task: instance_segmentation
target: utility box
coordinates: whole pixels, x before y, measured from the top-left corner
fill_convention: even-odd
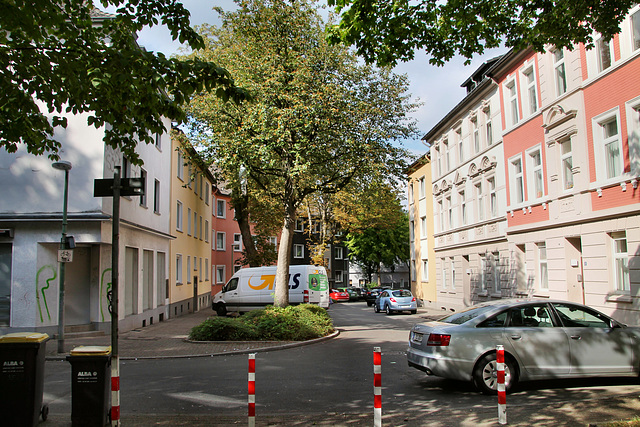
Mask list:
[[[71,364],[72,378],[72,426],[104,426],[110,423],[111,355],[111,346],[82,346],[72,349],[67,359]]]
[[[41,415],[43,421],[47,419],[48,413],[48,405],[42,405],[43,398],[44,366],[46,350],[46,343],[49,339],[48,334],[32,332],[6,334],[0,337],[0,424],[14,426],[36,426]]]

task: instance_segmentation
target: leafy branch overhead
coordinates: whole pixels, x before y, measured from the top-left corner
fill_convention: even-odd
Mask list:
[[[57,158],[61,143],[52,138],[56,128],[67,126],[66,115],[86,113],[87,124],[96,127],[105,126],[105,143],[113,147],[120,147],[132,162],[139,162],[135,149],[138,140],[147,143],[153,142],[152,134],[164,132],[163,117],[181,123],[186,117],[183,106],[194,93],[213,89],[221,99],[238,102],[246,98],[246,92],[236,86],[230,74],[216,64],[199,59],[179,60],[142,49],[136,43],[135,34],[146,26],[165,25],[173,37],[195,49],[205,46],[202,37],[189,26],[189,11],[173,0],[152,0],[140,1],[100,0],[103,7],[118,6],[116,14],[107,14],[94,9],[92,2],[84,0],[40,0],[35,2],[1,2],[0,7],[0,121],[0,147],[14,153],[22,143],[30,153]]]
[[[470,60],[474,54],[482,54],[485,49],[497,47],[501,44],[519,49],[531,46],[541,52],[546,46],[567,47],[579,43],[593,46],[592,34],[599,33],[608,40],[619,32],[619,26],[629,10],[638,1],[634,0],[497,0],[423,0],[419,1],[397,0],[392,1],[348,0],[327,0],[341,15],[341,22],[330,28],[329,37],[332,42],[342,42],[356,47],[358,53],[368,62],[375,62],[381,65],[394,65],[399,61],[412,60],[416,50],[424,49],[430,57],[430,63],[441,65],[455,56],[460,55]]]

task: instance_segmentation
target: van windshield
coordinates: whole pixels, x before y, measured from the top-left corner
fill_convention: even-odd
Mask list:
[[[238,285],[238,278],[236,277],[237,278],[233,278],[224,286],[223,291],[223,292],[227,292],[232,291],[237,289]]]

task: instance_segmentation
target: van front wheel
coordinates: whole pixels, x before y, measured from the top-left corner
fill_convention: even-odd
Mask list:
[[[226,316],[227,312],[226,306],[222,303],[218,303],[215,307],[215,310],[217,314],[217,316],[223,317]]]

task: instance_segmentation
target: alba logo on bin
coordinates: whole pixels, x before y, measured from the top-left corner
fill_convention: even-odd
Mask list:
[[[24,361],[5,361],[3,364],[4,367],[15,367],[22,366],[24,363]]]
[[[275,275],[261,275],[258,280],[255,275],[249,278],[248,284],[251,289],[258,290],[262,290],[266,288],[273,291],[275,280]],[[301,273],[297,273],[293,275],[293,277],[289,274],[289,289],[297,289],[300,285],[300,279]]]
[[[79,377],[77,378],[95,377],[99,374],[96,372],[79,371],[77,376]]]

